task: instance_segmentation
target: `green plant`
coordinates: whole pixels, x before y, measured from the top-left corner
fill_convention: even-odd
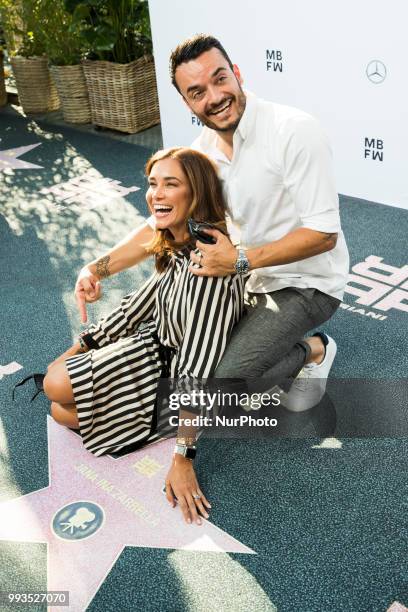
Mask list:
[[[44,24],[44,30],[43,34],[45,43],[46,54],[52,64],[61,66],[78,64],[87,51],[89,46],[82,35],[81,26],[71,13],[65,10],[64,0],[42,0],[46,8],[47,20]]]
[[[65,8],[72,16],[73,21],[76,25],[81,36],[89,47],[91,59],[98,59],[111,61],[119,63],[128,63],[144,55],[151,54],[152,48],[150,25],[147,0],[65,0]]]
[[[45,54],[44,24],[47,20],[47,16],[45,8],[45,3],[41,0],[0,0],[0,11],[9,50],[12,55],[18,54],[24,57],[40,56]]]

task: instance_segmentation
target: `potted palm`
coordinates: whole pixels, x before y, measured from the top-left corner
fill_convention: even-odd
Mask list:
[[[9,48],[11,56],[11,63],[16,83],[19,99],[24,111],[28,113],[35,113],[51,111],[59,108],[60,103],[57,92],[48,68],[48,60],[45,54],[45,43],[43,33],[47,27],[48,16],[45,10],[45,3],[41,0],[0,0],[0,8],[2,20],[6,35],[13,43]]]
[[[50,70],[60,98],[64,120],[69,123],[82,124],[91,122],[91,115],[87,88],[83,68],[80,62],[86,51],[87,47],[78,26],[76,17],[66,11],[63,0],[42,0],[48,7],[49,20],[47,29],[43,33],[46,52],[50,63]]]
[[[160,122],[155,72],[153,59],[148,6],[146,0],[65,0],[65,6],[79,25],[78,30],[87,42],[90,52],[87,59],[82,62],[88,89],[91,108],[92,124],[129,133],[136,133]]]

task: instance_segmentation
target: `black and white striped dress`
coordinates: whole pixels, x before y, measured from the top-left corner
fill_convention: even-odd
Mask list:
[[[164,365],[161,344],[172,349],[169,376],[173,378],[193,378],[204,379],[212,375],[223,354],[232,330],[243,314],[245,279],[237,275],[222,277],[197,277],[188,270],[190,262],[190,250],[186,249],[174,255],[164,273],[155,272],[140,289],[125,296],[122,300],[120,306],[87,330],[97,347],[85,353],[68,358],[66,363],[74,394],[81,434],[85,448],[96,456],[119,452],[130,445],[152,442],[157,436],[151,429],[156,397],[157,385]]]

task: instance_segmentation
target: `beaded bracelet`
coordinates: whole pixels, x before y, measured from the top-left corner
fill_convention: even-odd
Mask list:
[[[85,330],[79,334],[78,339],[79,342],[81,347],[85,350],[98,349],[100,348],[99,344],[94,339],[87,329]]]
[[[89,348],[86,344],[81,334],[80,336],[79,334],[78,339],[81,349],[85,350],[83,351],[88,351],[89,349]]]

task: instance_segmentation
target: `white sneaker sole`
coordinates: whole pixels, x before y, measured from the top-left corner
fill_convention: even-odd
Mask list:
[[[326,390],[328,376],[337,352],[337,346],[334,340],[328,336],[329,341],[326,347],[326,354],[322,363],[317,365],[310,369],[306,368],[302,369],[293,383],[291,388],[287,393],[282,390],[281,399],[281,404],[288,410],[294,412],[302,412],[310,409],[318,404],[322,399]]]

